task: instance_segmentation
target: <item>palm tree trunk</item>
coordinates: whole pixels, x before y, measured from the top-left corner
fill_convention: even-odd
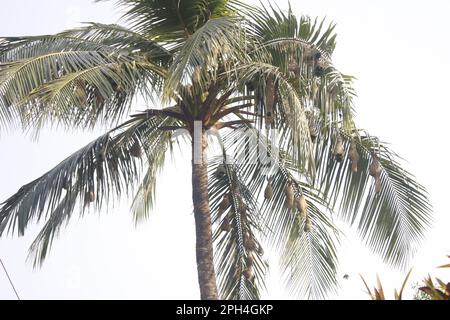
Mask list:
[[[194,212],[196,231],[196,255],[199,285],[202,300],[217,300],[218,297],[213,259],[212,232],[211,217],[210,212],[208,190],[208,177],[205,151],[207,142],[205,133],[203,131],[196,140],[193,136],[192,151],[192,180],[193,198]]]

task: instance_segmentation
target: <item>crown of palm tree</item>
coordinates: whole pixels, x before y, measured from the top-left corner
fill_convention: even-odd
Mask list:
[[[222,156],[209,160],[208,190],[213,226],[214,259],[221,298],[255,299],[260,296],[268,266],[262,248],[263,242],[277,249],[288,285],[292,292],[318,298],[336,288],[338,230],[333,221],[334,215],[356,227],[362,240],[389,264],[404,267],[413,254],[431,219],[431,209],[425,189],[401,166],[398,156],[377,138],[358,128],[354,122],[352,78],[341,73],[334,66],[331,59],[335,43],[334,24],[295,15],[272,7],[251,7],[232,0],[184,1],[152,0],[120,0],[116,3],[124,9],[125,26],[90,23],[80,28],[52,35],[0,39],[0,129],[17,125],[37,132],[46,124],[83,129],[101,124],[112,128],[40,177],[26,185],[0,205],[0,235],[8,231],[23,235],[30,221],[46,220],[45,225],[29,249],[36,265],[40,265],[46,256],[54,238],[77,209],[82,213],[93,207],[100,209],[124,195],[133,196],[132,211],[136,223],[148,216],[154,201],[157,173],[163,168],[166,156],[183,137],[174,133],[183,128],[193,136],[195,122],[220,134]],[[135,97],[142,97],[151,108],[133,113]],[[247,160],[262,153],[269,155],[270,163]]]

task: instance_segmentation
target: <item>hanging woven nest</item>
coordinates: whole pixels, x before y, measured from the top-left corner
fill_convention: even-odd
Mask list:
[[[351,164],[351,170],[353,173],[357,173],[358,169],[358,163],[360,158],[359,154],[357,150],[357,146],[355,141],[353,140],[351,143],[351,144],[348,155],[348,159],[350,160]]]
[[[303,59],[304,63],[305,63],[309,66],[313,65],[314,61],[314,49],[310,47],[306,48],[305,47],[303,54]]]
[[[226,174],[226,169],[225,164],[222,163],[218,165],[215,173],[216,177],[220,179],[221,178],[223,178]]]
[[[244,237],[244,246],[247,252],[254,251],[257,249],[257,245],[255,240],[254,240],[252,236],[247,233],[246,233]]]
[[[85,202],[86,204],[91,203],[95,201],[95,195],[94,191],[89,191],[85,193]]]
[[[67,177],[63,179],[62,186],[63,189],[68,190],[71,188],[71,183],[70,178],[67,178]]]
[[[104,105],[105,101],[105,99],[102,95],[98,90],[96,90],[95,95],[95,103],[96,107],[100,107]]]
[[[272,177],[267,179],[268,180],[267,185],[264,192],[264,196],[266,200],[270,200],[273,196]]]
[[[84,80],[78,80],[76,81],[75,82],[74,93],[77,98],[80,102],[84,102],[87,100],[88,94],[87,87],[88,83]]]
[[[269,129],[273,127],[273,115],[272,111],[266,111],[265,118],[265,125],[266,129]]]
[[[222,221],[221,226],[221,230],[225,232],[230,232],[231,230],[231,225],[230,220],[228,216],[226,216]]]
[[[244,277],[248,280],[252,280],[254,276],[253,268],[252,267],[249,267],[245,268],[245,269],[243,273]]]
[[[325,70],[322,66],[318,64],[318,65],[315,66],[313,70],[313,75],[316,77],[321,77],[325,74]]]
[[[308,112],[307,114],[308,122],[308,126],[310,134],[311,141],[314,143],[318,137],[319,131],[318,121],[316,117],[312,112]]]
[[[136,140],[134,140],[134,142],[130,148],[129,151],[131,156],[136,158],[140,158],[142,155],[142,149],[138,141]]]
[[[312,224],[310,218],[307,216],[305,220],[304,231],[306,232],[310,232],[312,228]]]
[[[196,83],[199,84],[201,80],[201,67],[196,65],[193,71],[192,78],[192,83]]]
[[[260,245],[262,244],[258,244],[256,251],[256,252],[259,256],[263,256],[264,254],[264,250],[262,246]]]
[[[256,89],[256,82],[254,81],[248,81],[250,82],[246,82],[245,85],[249,93],[250,92],[254,92]]]
[[[296,203],[297,209],[299,212],[302,218],[306,218],[307,214],[308,206],[307,202],[303,194],[302,194],[296,199]]]
[[[231,203],[230,198],[230,194],[225,194],[223,197],[221,203],[220,201],[218,212],[219,210],[219,216],[220,216],[229,208]]]
[[[319,50],[315,49],[315,51],[313,53],[313,59],[317,62],[322,56],[321,52]]]
[[[239,210],[241,215],[245,216],[247,214],[248,208],[247,204],[241,200],[241,202],[239,204]]]
[[[291,60],[288,66],[288,72],[293,73],[296,78],[300,77],[300,73],[301,69],[299,65],[295,60]]]
[[[254,263],[254,261],[253,252],[251,252],[253,251],[249,252],[246,258],[245,263],[247,267],[252,267]]]
[[[375,178],[375,191],[377,194],[381,192],[381,178],[382,168],[379,160],[377,155],[373,152],[372,153],[372,160],[370,165],[369,166],[369,175]]]
[[[285,189],[286,203],[287,207],[291,210],[294,206],[294,192],[292,184],[292,180],[289,179],[287,182]]]
[[[102,162],[98,162],[96,165],[97,179],[97,181],[102,181],[104,178],[104,170]]]
[[[248,216],[247,218],[248,206],[244,203],[243,202],[239,208],[240,215],[241,221],[244,226],[248,224]]]
[[[106,144],[102,144],[100,147],[100,149],[97,154],[97,158],[99,162],[102,162],[106,160]]]
[[[275,87],[275,83],[271,74],[270,76],[268,76],[266,81],[265,96],[265,120],[266,128],[268,128],[272,127],[273,123],[274,116],[273,113],[273,109],[275,102],[275,94],[276,96]]]
[[[340,163],[343,159],[344,153],[345,152],[343,143],[341,135],[338,135],[337,138],[333,153],[336,161]]]

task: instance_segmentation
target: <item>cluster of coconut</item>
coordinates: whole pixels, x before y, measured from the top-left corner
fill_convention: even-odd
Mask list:
[[[375,152],[371,152],[371,162],[369,166],[369,175],[373,177],[375,181],[375,191],[377,194],[381,192],[381,178],[382,168],[378,157]],[[351,171],[356,174],[358,170],[358,164],[360,156],[357,150],[357,145],[355,139],[352,139],[349,150],[348,154],[348,158],[351,164]],[[334,149],[333,153],[336,161],[340,163],[343,159],[345,151],[341,135],[338,135]]]
[[[290,177],[287,181],[284,191],[285,195],[285,202],[286,206],[289,210],[293,210],[300,215],[301,218],[305,221],[304,230],[306,232],[310,232],[312,227],[311,220],[308,214],[308,204],[302,191],[296,196],[295,196],[292,179],[291,181]],[[266,200],[270,200],[273,196],[272,178],[267,178],[268,182],[264,192],[264,196]]]

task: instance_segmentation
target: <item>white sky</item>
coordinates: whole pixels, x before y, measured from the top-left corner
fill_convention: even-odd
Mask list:
[[[407,166],[429,190],[435,213],[435,223],[412,264],[415,268],[409,284],[420,280],[429,273],[450,279],[449,272],[435,270],[436,266],[447,262],[445,255],[450,253],[450,214],[448,210],[448,183],[450,176],[448,165],[448,118],[450,105],[447,99],[450,47],[448,39],[450,3],[445,0],[415,1],[305,0],[291,3],[295,13],[328,18],[337,22],[338,44],[333,60],[340,70],[357,77],[356,87],[359,97],[356,101],[358,125],[389,142],[398,153],[409,161]],[[191,200],[189,158],[178,158],[177,162],[168,164],[158,183],[157,205],[149,221],[134,228],[129,211],[129,204],[125,201],[108,213],[92,214],[81,219],[75,218],[60,235],[42,269],[33,270],[30,263],[25,263],[28,248],[40,226],[31,227],[24,238],[1,238],[0,243],[0,254],[20,294],[23,299],[104,299],[114,298],[133,299],[195,299],[199,297],[195,265],[194,230]],[[24,184],[41,175],[76,150],[97,136],[99,132],[84,132],[68,133],[46,130],[37,143],[17,131],[0,136],[0,201],[4,200]],[[95,4],[88,0],[3,0],[0,9],[0,36],[13,36],[54,33],[76,25],[80,21],[115,22],[119,16],[111,4]],[[362,273],[371,284],[375,284],[375,273],[379,273],[388,296],[393,297],[393,288],[399,288],[406,272],[389,269],[375,256],[362,246],[350,229],[342,242],[339,277],[346,273],[350,275],[349,281],[342,280],[339,293],[330,297],[341,299],[367,299],[357,273]],[[262,297],[271,299],[291,298],[285,291],[277,274],[276,261],[271,261],[271,269],[267,292]],[[14,295],[1,269],[0,272],[0,299],[13,299]],[[287,7],[287,1],[276,1],[281,8]]]

